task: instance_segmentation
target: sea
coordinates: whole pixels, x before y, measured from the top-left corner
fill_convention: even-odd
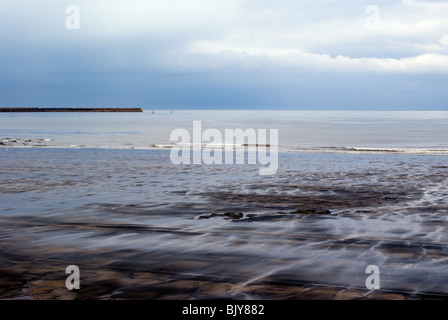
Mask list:
[[[448,295],[448,111],[384,111],[200,110],[146,110],[142,113],[0,113],[0,273],[6,275],[0,283],[0,298],[59,298],[64,282],[44,281],[50,274],[65,280],[64,266],[78,265],[81,270],[82,291],[89,298],[118,298],[138,292],[138,298],[185,299],[223,298],[228,299],[274,299],[317,298],[321,299],[434,297],[445,299]],[[278,169],[271,175],[260,175],[261,163],[173,163],[172,151],[180,143],[170,135],[178,128],[193,135],[194,124],[199,122],[202,130],[213,129],[224,134],[225,129],[278,130],[278,141],[267,141],[265,148],[278,143]],[[128,284],[145,273],[144,285]],[[105,275],[112,270],[121,276]],[[98,291],[98,283],[106,284]]]

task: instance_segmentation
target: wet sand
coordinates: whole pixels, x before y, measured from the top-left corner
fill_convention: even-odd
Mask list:
[[[164,300],[195,299],[300,299],[323,300],[374,299],[447,299],[446,270],[448,263],[448,204],[446,160],[442,157],[335,156],[282,155],[279,174],[268,178],[258,176],[258,168],[247,166],[176,166],[166,163],[166,152],[134,151],[14,149],[0,153],[3,165],[0,194],[0,299],[160,299]],[[67,265],[77,265],[81,272],[81,290],[69,291],[65,286]],[[365,287],[367,265],[378,265],[381,271],[381,290],[370,290]]]

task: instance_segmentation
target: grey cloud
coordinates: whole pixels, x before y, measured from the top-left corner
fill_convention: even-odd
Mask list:
[[[446,71],[448,49],[441,40],[448,30],[446,3],[410,2],[378,0],[374,2],[381,10],[382,30],[368,30],[365,24],[366,14],[365,9],[372,2],[350,0],[343,3],[327,0],[305,1],[235,0],[148,1],[138,0],[123,1],[52,0],[42,1],[20,0],[0,0],[0,84],[1,104],[99,104],[153,104],[183,107],[224,107],[228,106],[271,107],[306,106],[320,108],[325,106],[346,107],[404,106],[440,107],[447,94],[441,84],[447,80]],[[79,6],[81,17],[81,30],[67,30],[65,7],[73,4]]]

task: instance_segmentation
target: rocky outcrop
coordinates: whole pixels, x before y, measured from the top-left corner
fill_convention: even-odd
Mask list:
[[[50,142],[54,140],[55,139],[47,139],[43,138],[35,139],[10,138],[4,138],[0,139],[0,146],[13,147],[22,147],[26,146],[41,147],[46,146],[46,142]]]
[[[241,212],[226,212],[226,213],[219,214],[221,213],[214,213],[207,215],[202,215],[197,218],[200,219],[209,219],[213,217],[225,217],[226,220],[238,220],[244,217],[244,214]]]
[[[298,214],[311,215],[315,214],[320,215],[326,215],[331,214],[331,211],[327,209],[315,208],[306,209],[302,208],[300,208],[296,210],[289,213],[292,214]]]

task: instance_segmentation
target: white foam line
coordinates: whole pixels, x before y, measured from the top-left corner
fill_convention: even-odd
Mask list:
[[[396,155],[443,156],[448,156],[448,149],[427,149],[403,148],[399,149],[391,148],[390,149],[384,148],[335,147],[307,147],[285,146],[279,146],[279,153],[306,153],[329,154],[371,154]],[[193,144],[153,144],[149,146],[133,145],[135,146],[115,146],[81,145],[70,144],[66,145],[42,145],[38,144],[28,145],[16,145],[13,144],[0,146],[0,148],[42,148],[65,149],[101,149],[134,150],[169,150],[175,147],[190,147],[192,151],[201,150],[205,148],[220,148],[223,150],[233,150],[239,148],[245,149],[248,146],[235,144],[231,145],[217,145],[203,144],[197,146]],[[55,141],[52,139],[45,139],[41,141]]]

